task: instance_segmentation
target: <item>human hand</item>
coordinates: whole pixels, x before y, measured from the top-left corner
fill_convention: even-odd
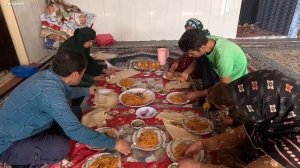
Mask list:
[[[177,60],[176,62],[175,62],[171,65],[170,70],[172,72],[176,70],[179,64]]]
[[[95,91],[97,90],[97,87],[93,85],[94,86],[90,86],[89,89],[89,94],[91,95],[95,95]]]
[[[185,158],[187,159],[180,160],[178,163],[178,168],[200,168],[200,163],[196,162],[189,158]]]
[[[223,124],[227,126],[232,126],[234,121],[229,115],[227,115],[223,117],[222,120],[222,124]]]
[[[185,98],[186,100],[190,100],[191,101],[196,99],[197,98],[199,97],[197,96],[196,92],[186,92],[185,94]]]
[[[189,77],[189,73],[183,71],[181,74],[181,76],[182,76],[184,80],[188,80]]]
[[[202,142],[200,141],[196,141],[198,142],[195,142],[187,146],[183,152],[183,157],[192,157],[196,154],[201,150],[203,150]]]
[[[203,102],[202,108],[203,106],[203,110],[207,112],[207,110],[208,112],[211,107],[210,103],[207,101],[204,103]]]
[[[131,153],[131,148],[130,144],[126,141],[121,139],[117,139],[115,147],[116,150],[121,153],[127,156],[128,155]]]

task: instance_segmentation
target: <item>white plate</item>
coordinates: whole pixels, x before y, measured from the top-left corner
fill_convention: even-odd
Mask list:
[[[160,147],[165,145],[166,141],[166,135],[163,131],[156,127],[145,127],[141,128],[139,130],[135,131],[132,137],[133,146],[138,149],[146,151],[151,151],[159,149]],[[140,137],[143,132],[151,130],[155,132],[158,136],[158,141],[159,141],[158,145],[155,146],[150,148],[142,148],[138,146],[137,145],[137,141],[139,137]]]
[[[180,105],[186,104],[190,102],[191,101],[187,100],[186,101],[182,103],[178,103],[171,101],[170,97],[174,96],[178,94],[184,94],[184,92],[173,92],[169,93],[166,97],[167,101],[170,103]]]
[[[175,149],[180,143],[184,143],[188,145],[189,144],[193,143],[192,141],[180,139],[178,138],[179,139],[175,139],[170,142],[169,143],[167,146],[166,150],[167,154],[167,155],[170,159],[171,161],[176,162],[177,162],[179,158],[177,158],[174,156],[175,150]]]
[[[172,163],[167,167],[170,168],[178,168],[178,163]]]
[[[182,124],[184,128],[185,129],[189,132],[193,134],[200,135],[205,135],[211,133],[214,129],[213,123],[208,119],[203,117],[197,116],[184,116],[182,123]],[[188,124],[189,120],[194,119],[192,118],[196,118],[200,120],[200,121],[207,122],[208,124],[208,128],[201,131],[193,130],[188,127]]]
[[[145,126],[145,122],[143,120],[139,119],[136,119],[131,122],[131,126],[136,129],[139,129]],[[136,123],[140,125],[137,126],[135,125]]]
[[[115,128],[109,127],[99,127],[101,128],[97,128],[95,131],[102,133],[106,133],[110,131],[115,135],[112,137],[116,138],[119,138],[119,133]],[[92,146],[87,145],[88,148],[94,150],[105,150],[105,148],[100,148]]]
[[[120,102],[124,105],[130,107],[140,107],[148,105],[154,102],[155,98],[155,96],[154,92],[151,92],[153,91],[147,89],[147,91],[143,88],[132,88],[134,89],[130,89],[123,92],[119,95],[119,102]],[[143,93],[141,92],[145,91],[143,94],[148,96],[147,97],[145,103],[140,105],[128,105],[123,102],[121,98],[122,98],[123,95],[130,93]]]
[[[123,87],[127,88],[131,88],[135,86],[136,84],[136,83],[135,79],[131,78],[126,78],[132,80],[133,80],[134,84],[132,86],[128,87],[123,86],[119,83],[123,80],[125,80],[125,78],[122,78],[124,79],[120,79],[117,83],[116,82],[117,86],[122,88]]]
[[[113,156],[119,158],[118,168],[119,168],[123,167],[121,165],[121,161],[120,156],[116,155],[117,154],[105,153],[98,153],[96,154],[95,154],[89,157],[84,163],[81,167],[82,168],[90,168],[90,167],[94,161],[97,161],[95,160],[101,157],[108,156]]]
[[[170,160],[174,162],[178,162],[180,158],[176,158],[174,155],[175,151],[175,149],[179,144],[184,143],[188,145],[189,144],[193,143],[193,141],[183,139],[179,138],[172,140],[167,146],[166,150],[167,154],[167,155],[170,159]],[[200,150],[200,152],[196,155],[195,155],[193,159],[196,161],[200,161],[203,160],[204,156],[204,150]]]
[[[136,110],[136,113],[137,117],[144,119],[152,118],[152,117],[156,116],[157,112],[153,107],[145,106],[147,107],[142,107]]]

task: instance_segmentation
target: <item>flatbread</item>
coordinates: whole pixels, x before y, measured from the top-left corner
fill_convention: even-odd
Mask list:
[[[165,86],[165,88],[169,90],[174,89],[181,89],[190,88],[191,85],[190,82],[186,81],[172,81],[168,82]]]
[[[140,71],[137,71],[133,69],[129,69],[129,70],[120,71],[118,72],[114,75],[110,75],[110,77],[106,77],[106,82],[110,84],[113,84],[117,82],[122,79],[131,77],[140,73]]]
[[[111,53],[99,51],[94,54],[90,56],[92,56],[94,60],[107,60],[117,57],[117,54],[115,53]]]

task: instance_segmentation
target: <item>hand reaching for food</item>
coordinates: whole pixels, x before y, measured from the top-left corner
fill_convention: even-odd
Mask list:
[[[121,139],[117,139],[115,147],[116,150],[121,153],[127,156],[128,155],[131,153],[131,148],[130,144],[126,141]]]
[[[184,80],[188,80],[189,76],[189,74],[185,72],[182,72],[181,75]]]
[[[170,70],[172,72],[176,70],[179,64],[177,63],[179,62],[175,62],[171,65]]]
[[[207,110],[208,112],[211,107],[210,103],[207,101],[204,103],[203,104],[203,110],[207,112]]]
[[[194,92],[189,92],[185,93],[185,99],[188,100],[192,101],[193,100],[197,98],[198,98],[196,93]]]

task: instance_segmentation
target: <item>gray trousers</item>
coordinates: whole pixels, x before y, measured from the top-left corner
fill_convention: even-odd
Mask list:
[[[56,163],[64,159],[64,157],[68,154],[70,149],[69,145],[68,140],[65,136],[45,133],[41,133],[29,138],[21,140],[16,142],[0,155],[0,161],[13,165],[38,165],[46,163]]]

